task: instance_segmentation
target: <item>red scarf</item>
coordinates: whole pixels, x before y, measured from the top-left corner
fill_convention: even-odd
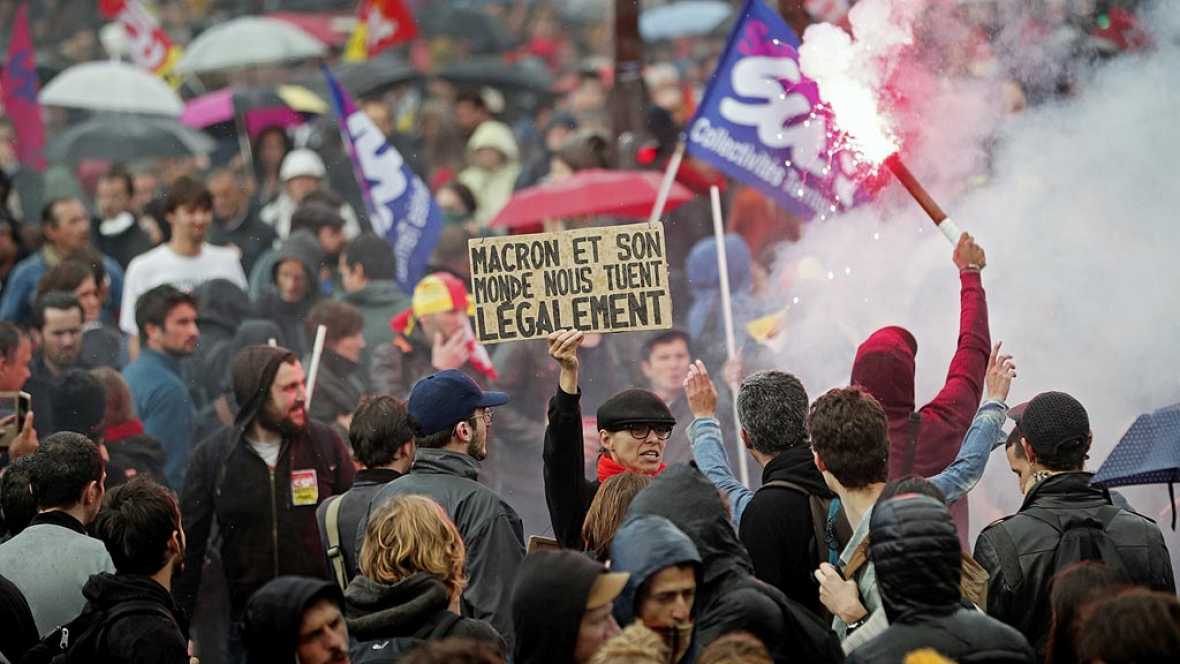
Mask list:
[[[608,454],[600,454],[597,464],[597,476],[599,481],[602,482],[615,475],[626,472],[635,472],[615,462]],[[666,465],[661,463],[657,470],[649,475],[653,477],[665,471]]]
[[[129,437],[144,434],[144,429],[142,423],[138,420],[133,419],[119,424],[108,427],[104,430],[104,442],[117,442]]]

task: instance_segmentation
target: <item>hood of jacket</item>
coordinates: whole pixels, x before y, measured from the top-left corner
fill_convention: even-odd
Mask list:
[[[307,280],[307,292],[302,301],[312,301],[318,298],[320,290],[320,281],[319,272],[320,266],[324,259],[324,255],[317,239],[310,231],[301,230],[290,235],[280,245],[276,254],[271,274],[271,283],[277,285],[277,276],[279,267],[284,261],[293,260],[299,261],[303,267]]]
[[[247,604],[244,617],[243,644],[247,654],[246,661],[250,664],[258,664],[295,661],[298,638],[304,610],[320,599],[330,599],[343,606],[342,594],[335,583],[320,579],[296,576],[280,576],[270,581],[253,594]]]
[[[419,572],[392,584],[381,583],[362,575],[355,576],[344,592],[347,624],[351,638],[362,640],[416,636],[421,628],[431,626],[435,617],[448,609],[449,599],[446,587],[439,579],[425,572]]]
[[[226,394],[233,397],[232,359],[242,350],[249,346],[260,345],[267,345],[270,339],[274,339],[280,347],[285,347],[285,340],[281,329],[273,321],[256,319],[244,320],[229,341],[210,349],[206,361],[205,371],[209,378],[210,387],[216,387],[216,394]]]
[[[469,154],[483,148],[492,148],[497,150],[505,156],[507,162],[511,163],[519,161],[519,149],[514,135],[510,127],[502,122],[489,120],[480,124],[473,133],[467,144],[467,150]]]
[[[216,330],[219,337],[231,337],[239,326],[249,315],[251,308],[249,297],[240,287],[226,279],[219,278],[205,282],[192,291],[192,295],[196,301],[198,313],[198,324],[203,337]]]
[[[822,498],[834,498],[833,494],[824,481],[822,476],[815,464],[811,449],[805,445],[785,449],[775,457],[764,467],[762,475],[762,484],[776,480],[792,482],[802,487],[812,494]]]
[[[540,551],[526,556],[518,571],[512,601],[512,616],[515,638],[513,662],[517,664],[544,664],[572,662],[580,625],[591,590],[599,575],[607,571],[605,567],[582,553],[567,549],[558,551]]]
[[[624,520],[646,514],[665,517],[689,538],[695,546],[702,560],[704,585],[708,585],[732,573],[753,574],[753,563],[730,522],[730,516],[715,487],[699,471],[688,465],[675,465],[664,471],[632,501]],[[708,603],[698,588],[698,601],[703,605]]]
[[[636,619],[637,603],[640,589],[653,575],[667,567],[689,563],[695,567],[699,577],[701,566],[701,558],[693,541],[666,518],[650,515],[637,515],[627,519],[617,531],[612,542],[610,554],[612,571],[631,573],[627,583],[614,604],[614,615],[619,626],[628,626]]]
[[[410,298],[401,289],[396,282],[389,280],[371,280],[359,290],[343,294],[342,300],[359,307],[389,307],[393,308],[410,305]]]
[[[878,586],[889,623],[905,622],[924,615],[947,615],[959,609],[961,570],[961,549],[956,529],[946,506],[934,498],[915,494],[904,494],[875,505],[870,519],[869,554],[875,567]]]
[[[280,365],[292,357],[292,352],[285,348],[266,345],[254,345],[246,348],[231,358],[231,371],[233,395],[239,408],[235,418],[235,426],[242,430],[257,416],[270,398],[270,390]]]
[[[878,400],[890,416],[900,413],[907,415],[915,410],[915,381],[917,342],[911,333],[902,327],[890,326],[878,330],[871,335],[858,347],[851,374],[851,383],[862,387]]]
[[[82,591],[83,595],[91,604],[100,609],[107,609],[117,604],[128,601],[148,599],[159,602],[168,608],[175,615],[176,607],[170,593],[162,586],[148,576],[132,574],[123,575],[103,572],[90,577],[84,585]]]
[[[415,457],[412,469],[412,473],[425,474],[437,474],[452,475],[478,481],[479,462],[469,455],[443,449],[427,448],[418,448]]]

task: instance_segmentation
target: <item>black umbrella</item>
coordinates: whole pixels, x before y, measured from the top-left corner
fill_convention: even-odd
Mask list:
[[[450,64],[434,73],[438,77],[456,83],[466,85],[487,85],[514,91],[528,91],[540,93],[550,93],[553,83],[552,76],[543,63],[535,59],[523,59],[513,63],[506,62],[503,58],[490,56],[468,59]]]
[[[355,98],[374,97],[400,84],[418,81],[422,75],[409,63],[399,55],[390,51],[386,51],[373,58],[358,62],[341,63],[333,67],[333,72],[344,88]],[[313,76],[308,76],[300,79],[300,84],[326,98],[330,94],[322,74],[317,70]]]
[[[473,53],[497,53],[509,50],[514,46],[512,36],[502,22],[497,18],[483,11],[467,8],[449,8],[444,2],[432,2],[429,9],[422,12],[417,18],[422,31],[427,37],[448,36],[466,43]]]
[[[214,149],[215,143],[210,137],[171,118],[125,114],[104,114],[93,118],[70,128],[52,140],[47,148],[47,157],[53,161],[76,161],[84,159],[105,159],[115,161],[131,161],[147,158],[178,157],[207,153]]]

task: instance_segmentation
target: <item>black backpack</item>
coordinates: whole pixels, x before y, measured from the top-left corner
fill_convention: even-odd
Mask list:
[[[175,623],[175,619],[166,608],[157,602],[145,600],[130,600],[119,604],[108,610],[85,610],[76,618],[65,625],[54,630],[27,652],[21,660],[21,664],[61,664],[102,662],[106,653],[104,643],[108,628],[122,618],[133,615],[144,615],[155,614]]]
[[[1129,578],[1117,545],[1107,532],[1112,522],[1123,510],[1111,504],[1100,508],[1094,516],[1067,515],[1064,521],[1058,513],[1038,508],[1025,509],[1022,513],[1053,528],[1060,536],[1054,555],[1054,574],[1074,563],[1082,561],[1101,561],[1124,578]]]

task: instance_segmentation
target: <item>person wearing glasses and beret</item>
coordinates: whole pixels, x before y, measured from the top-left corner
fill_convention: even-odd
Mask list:
[[[418,380],[410,391],[407,406],[410,416],[416,425],[416,454],[410,473],[390,482],[371,499],[367,513],[357,532],[356,552],[361,550],[369,515],[393,495],[418,494],[431,498],[440,504],[458,529],[467,551],[467,585],[460,598],[461,616],[489,622],[512,645],[511,593],[513,581],[526,552],[521,518],[509,503],[479,481],[480,464],[488,455],[489,430],[493,420],[493,408],[507,403],[510,397],[503,392],[483,391],[471,377],[455,369],[447,369]]]
[[[654,477],[664,470],[664,452],[676,422],[666,403],[653,392],[641,389],[624,390],[605,401],[597,411],[597,425],[601,450],[597,463],[597,476],[593,481],[585,478],[580,391],[578,384],[579,362],[576,352],[584,335],[579,330],[553,332],[548,338],[550,355],[560,366],[558,390],[549,403],[543,457],[544,477],[546,498],[555,537],[562,548],[583,549],[582,526],[600,483],[617,474],[627,471]]]

